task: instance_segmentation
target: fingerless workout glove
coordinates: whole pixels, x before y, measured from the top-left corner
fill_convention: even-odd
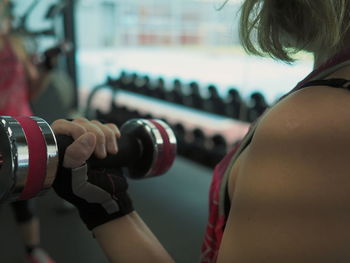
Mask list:
[[[89,170],[86,164],[80,167],[72,169],[65,168],[61,166],[59,167],[53,187],[57,194],[64,199],[76,206],[79,212],[81,218],[89,230],[114,219],[124,216],[134,211],[131,199],[127,193],[128,185],[126,178],[122,175],[122,169],[118,169],[108,170],[104,169],[96,170]]]

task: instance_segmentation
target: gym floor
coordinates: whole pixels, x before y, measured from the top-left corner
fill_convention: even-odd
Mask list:
[[[177,263],[191,263],[198,262],[201,243],[204,234],[208,213],[208,192],[212,171],[188,160],[178,157],[170,170],[161,177],[137,181],[129,179],[130,187],[130,193],[133,199],[136,209]],[[103,263],[107,261],[100,248],[90,233],[81,222],[75,209],[61,212],[62,202],[52,190],[44,196],[37,198],[37,212],[41,221],[41,233],[42,245],[58,263],[74,263],[78,262],[91,263]],[[23,244],[10,206],[5,204],[0,210],[0,263],[20,263],[25,262]]]

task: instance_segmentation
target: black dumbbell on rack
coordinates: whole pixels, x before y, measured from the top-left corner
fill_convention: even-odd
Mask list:
[[[181,81],[179,79],[175,79],[173,82],[173,86],[171,90],[167,92],[167,101],[177,104],[184,104],[184,100],[185,98]]]
[[[186,155],[189,150],[188,143],[186,139],[186,136],[187,132],[184,125],[181,123],[177,123],[172,126],[172,128],[173,130],[177,140],[177,151],[179,155],[186,156]]]
[[[209,96],[206,102],[206,108],[209,112],[220,115],[226,115],[226,109],[225,104],[223,100],[219,94],[216,86],[214,85],[210,85],[209,84],[208,89]]]
[[[226,113],[228,117],[239,120],[239,119],[245,121],[244,116],[243,117],[245,110],[245,104],[242,98],[237,89],[238,88],[230,88],[227,93],[227,96],[225,101]]]
[[[250,95],[250,100],[248,110],[248,120],[249,122],[253,122],[262,115],[264,111],[268,108],[268,105],[265,98],[262,93],[258,92],[255,92]]]
[[[164,79],[160,77],[161,78],[158,78],[152,91],[151,94],[152,97],[157,98],[161,100],[166,100],[166,94],[167,92],[165,87],[165,83]]]
[[[137,83],[136,81],[136,85],[135,92],[136,92],[143,95],[150,96],[151,94],[151,84],[150,77],[147,75],[144,76],[138,79]]]
[[[50,188],[56,178],[56,171],[62,160],[65,150],[74,140],[70,137],[61,135],[55,136],[50,126],[43,119],[36,117],[18,117],[0,116],[0,202],[5,202],[28,199],[43,193]],[[138,179],[156,176],[163,174],[171,167],[176,155],[176,138],[170,127],[161,120],[154,119],[150,120],[138,119],[132,119],[120,127],[121,136],[118,142],[119,152],[114,155],[109,155],[103,159],[98,159],[93,156],[87,161],[89,167],[106,168],[122,167],[129,177]]]
[[[214,167],[223,159],[227,152],[228,148],[228,144],[224,136],[220,134],[213,134],[215,135],[211,136],[210,141],[211,145],[209,151],[209,155],[208,166],[213,168]]]
[[[185,104],[190,107],[195,109],[202,110],[204,109],[204,100],[201,94],[199,84],[196,82],[191,82],[189,85],[189,94],[187,97],[186,102]]]
[[[130,78],[129,74],[125,71],[121,71],[116,81],[119,88],[122,89],[126,89],[126,87],[128,84],[130,80]]]
[[[202,129],[199,128],[195,128],[191,133],[192,137],[191,142],[190,140],[187,146],[188,146],[188,151],[187,151],[185,156],[193,161],[203,165],[206,165],[207,161],[208,153],[206,146],[207,144],[207,138],[205,134]]]
[[[127,77],[125,81],[122,89],[133,92],[135,92],[136,88],[136,84],[139,78],[139,75],[137,73],[133,73],[131,74]]]

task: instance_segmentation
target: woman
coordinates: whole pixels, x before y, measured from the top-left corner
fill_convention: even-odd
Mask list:
[[[263,115],[251,129],[234,156],[222,163],[220,169],[226,169],[220,184],[217,188],[220,193],[217,197],[220,205],[217,222],[212,222],[218,229],[214,235],[216,244],[202,246],[212,252],[203,262],[214,262],[218,253],[217,262],[348,262],[350,258],[345,244],[349,241],[350,235],[347,224],[350,182],[347,175],[349,168],[347,160],[349,138],[346,132],[350,129],[347,108],[350,102],[350,95],[347,89],[350,72],[349,2],[341,0],[322,1],[304,0],[297,1],[259,0],[248,0],[243,2],[241,18],[240,33],[243,45],[248,52],[259,55],[268,55],[281,61],[292,62],[292,54],[304,49],[314,55],[314,70],[289,93]],[[228,197],[225,201],[225,191]]]
[[[238,149],[232,150],[216,168],[211,189],[210,220],[200,262],[275,263],[349,262],[350,224],[350,166],[348,161],[350,154],[350,94],[348,89],[350,77],[350,51],[349,18],[350,2],[346,0],[292,0],[288,1],[274,0],[245,0],[242,6],[240,31],[243,45],[248,52],[288,62],[293,62],[292,55],[301,49],[314,54],[314,71],[298,84],[293,90],[267,111],[252,127]],[[104,212],[88,215],[94,204],[70,193],[65,193],[56,185],[56,192],[76,205],[81,212],[82,218],[103,248],[111,262],[174,262],[169,255],[135,212],[130,206],[121,214],[108,213],[105,207],[97,207]],[[107,142],[111,141],[111,135],[107,139],[100,126],[80,119],[79,123]],[[73,178],[85,171],[73,169],[69,176],[70,187],[75,188]],[[91,143],[86,152],[85,161],[98,143],[91,137]],[[67,123],[62,120],[55,123],[55,129]],[[66,167],[73,168],[85,162],[80,162]],[[107,188],[102,182],[99,187]],[[113,199],[117,205],[119,199]],[[107,190],[114,195],[115,191]]]
[[[30,105],[30,101],[40,92],[43,86],[42,84],[46,76],[46,73],[40,73],[32,63],[27,55],[19,37],[12,35],[10,31],[11,27],[10,22],[11,14],[8,0],[0,0],[0,115],[5,116],[19,116],[24,115],[29,116],[33,115]],[[35,215],[33,207],[34,205],[34,200],[27,200],[11,203],[13,208],[16,220],[23,238],[26,252],[27,260],[34,263],[52,263],[54,262],[40,246],[40,235],[39,218]]]

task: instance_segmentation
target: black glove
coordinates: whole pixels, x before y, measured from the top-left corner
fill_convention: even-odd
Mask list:
[[[104,169],[98,170],[89,170],[86,164],[74,169],[70,169],[60,166],[58,170],[56,178],[53,185],[55,192],[62,198],[76,206],[79,212],[81,218],[89,230],[114,219],[124,216],[130,213],[134,210],[131,200],[127,193],[128,185],[126,178],[123,175],[121,169],[109,170]]]

